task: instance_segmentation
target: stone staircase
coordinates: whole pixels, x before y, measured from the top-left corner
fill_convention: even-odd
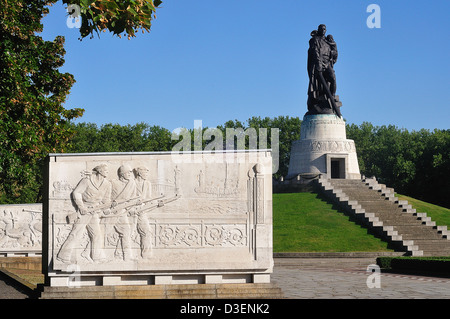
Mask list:
[[[410,256],[450,256],[450,233],[445,226],[437,226],[426,213],[419,213],[406,201],[402,201],[395,197],[394,190],[378,183],[375,179],[352,180],[344,179],[329,179],[321,178],[317,180],[318,190],[350,215],[358,223],[366,227],[375,235],[388,242],[394,250],[401,251]]]

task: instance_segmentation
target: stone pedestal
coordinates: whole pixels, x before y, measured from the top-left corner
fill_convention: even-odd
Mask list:
[[[293,142],[291,149],[290,163],[287,178],[292,178],[299,175],[304,179],[313,178],[319,175],[329,178],[354,179],[360,179],[360,174],[354,141],[346,138],[346,132],[344,120],[333,114],[321,114],[319,115],[305,115],[301,127],[301,133],[300,140]]]

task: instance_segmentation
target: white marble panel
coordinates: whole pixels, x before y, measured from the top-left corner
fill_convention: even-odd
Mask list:
[[[136,282],[184,282],[183,278],[173,276],[185,276],[188,281],[192,278],[220,278],[210,277],[232,274],[238,278],[248,278],[255,274],[270,274],[272,270],[272,190],[271,177],[272,159],[269,151],[230,152],[173,154],[168,153],[66,154],[50,154],[48,161],[47,197],[44,207],[44,217],[49,239],[44,244],[44,262],[49,284],[60,285],[73,281],[112,284],[126,284],[121,276],[144,276],[141,281],[137,277]]]
[[[41,255],[42,249],[42,204],[37,203],[35,204],[26,204],[0,205],[0,256],[4,257],[27,256],[34,256]]]

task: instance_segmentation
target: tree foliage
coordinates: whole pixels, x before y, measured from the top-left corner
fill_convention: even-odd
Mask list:
[[[300,139],[300,134],[301,120],[297,117],[279,116],[271,119],[267,117],[263,118],[257,117],[253,117],[248,120],[249,127],[271,129],[278,129],[278,156],[279,166],[278,170],[274,175],[275,178],[287,176],[290,157],[291,146],[292,142]],[[268,139],[267,148],[272,148],[272,135],[268,133]]]
[[[49,153],[67,151],[74,127],[70,121],[82,115],[84,110],[80,108],[66,109],[63,105],[75,81],[74,77],[68,73],[62,73],[58,70],[64,65],[64,37],[58,36],[52,41],[45,41],[37,34],[43,30],[42,19],[49,11],[48,7],[58,0],[0,0],[0,178],[2,182],[0,186],[0,203],[17,203],[34,202],[40,200],[39,190],[42,184],[41,166],[43,158]],[[82,38],[94,33],[107,30],[119,36],[124,32],[130,39],[138,30],[149,31],[156,8],[161,4],[161,0],[62,0],[66,4],[74,4],[79,8],[82,19],[80,34]],[[144,134],[156,134],[152,131]]]
[[[174,143],[171,139],[171,132],[159,126],[151,126],[145,123],[140,123],[133,125],[106,124],[99,127],[95,124],[91,123],[80,123],[78,124],[71,124],[72,128],[76,133],[72,138],[68,152],[75,153],[115,152],[138,152],[161,151],[170,151]]]
[[[78,5],[80,9],[80,13],[82,20],[80,31],[81,38],[103,31],[110,31],[119,36],[123,33],[129,37],[127,38],[135,37],[136,32],[140,30],[150,32],[152,19],[156,18],[155,14],[156,8],[163,2],[159,0],[63,0],[63,3],[70,5]],[[74,16],[78,14],[71,6],[72,11],[70,13]]]
[[[431,131],[423,129],[418,131],[409,131],[405,129],[400,129],[392,125],[386,126],[374,126],[370,123],[365,122],[359,126],[352,124],[347,126],[347,137],[355,141],[361,173],[367,176],[376,176],[381,182],[394,189],[399,193],[450,208],[450,181],[445,177],[450,176],[450,130],[437,130]]]
[[[0,163],[0,193],[5,197],[4,201],[33,201],[38,194],[34,191],[40,182],[41,174],[35,174],[42,158],[51,152],[61,152],[65,150],[65,146],[71,133],[65,123],[83,114],[83,109],[67,110],[62,106],[70,89],[75,81],[71,74],[59,72],[59,68],[64,64],[64,38],[56,37],[54,41],[46,41],[34,33],[42,31],[41,17],[49,11],[45,6],[48,1],[16,1],[0,0]]]

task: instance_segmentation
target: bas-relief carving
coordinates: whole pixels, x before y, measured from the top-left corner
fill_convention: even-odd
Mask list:
[[[313,151],[314,152],[355,152],[356,148],[353,140],[338,141],[334,140],[309,140],[301,143],[301,147],[300,151],[303,152]]]
[[[75,252],[83,248],[81,255],[87,262],[108,262],[105,249],[109,247],[114,247],[114,257],[128,261],[134,258],[132,250],[134,242],[138,239],[142,257],[146,257],[151,249],[150,230],[147,213],[178,199],[179,194],[168,194],[171,188],[175,190],[175,185],[159,184],[154,186],[148,179],[148,168],[140,166],[133,169],[127,165],[121,165],[117,170],[117,179],[108,180],[109,165],[101,164],[94,167],[91,172],[87,171],[81,172],[84,176],[73,189],[70,194],[72,203],[75,208],[77,215],[69,232],[67,225],[56,225],[56,243],[61,245],[55,259],[67,264],[76,262]],[[52,186],[61,184],[57,182]]]
[[[5,205],[0,208],[0,252],[5,252],[13,250],[16,251],[39,250],[41,249],[42,233],[42,210],[41,205],[36,205],[25,206]]]
[[[172,246],[193,248],[198,247],[223,247],[246,246],[247,242],[247,230],[245,224],[237,225],[217,225],[213,224],[207,225],[203,224],[191,225],[159,225],[159,230],[157,236],[157,241],[160,246],[168,247]]]
[[[210,197],[233,197],[239,193],[239,180],[237,175],[230,172],[229,164],[221,164],[225,168],[221,169],[216,166],[214,170],[215,170],[214,175],[217,175],[216,171],[219,170],[223,176],[208,178],[207,182],[205,179],[205,172],[202,168],[197,176],[197,186],[195,189],[195,193],[206,195]]]
[[[250,255],[254,254],[255,245],[254,233],[256,224],[264,222],[264,193],[262,167],[254,164],[215,164],[213,168],[206,163],[189,167],[190,174],[186,174],[186,168],[167,161],[165,169],[148,170],[152,164],[132,168],[132,163],[119,165],[115,164],[102,164],[81,172],[82,178],[72,185],[66,180],[53,183],[52,210],[58,213],[54,225],[55,269],[64,269],[64,265],[75,264],[116,264],[122,262],[138,262],[151,263],[155,251],[180,248],[199,248],[203,249],[227,247],[247,247]],[[117,171],[117,178],[111,178],[111,171]],[[60,190],[62,184],[65,191],[65,197]]]
[[[320,119],[315,118],[311,118],[308,122],[305,123],[305,127],[307,125],[311,126],[330,125],[334,125],[345,126],[345,122],[341,119],[335,119],[329,118],[325,119],[319,118]]]

